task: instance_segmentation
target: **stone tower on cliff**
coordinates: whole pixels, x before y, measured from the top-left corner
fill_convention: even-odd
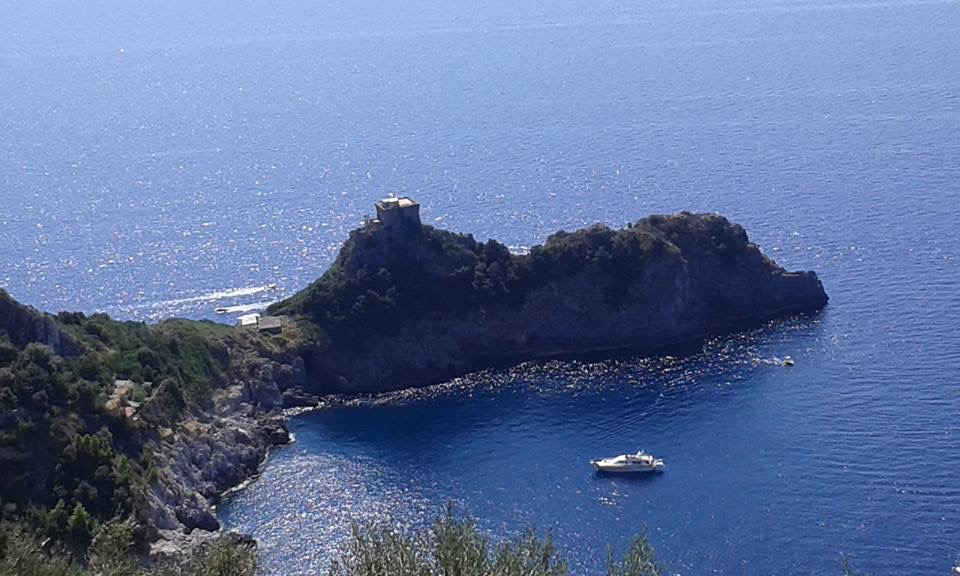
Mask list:
[[[384,228],[399,229],[418,229],[421,225],[419,210],[419,204],[408,197],[401,197],[397,198],[386,198],[375,203],[377,214],[377,220]]]

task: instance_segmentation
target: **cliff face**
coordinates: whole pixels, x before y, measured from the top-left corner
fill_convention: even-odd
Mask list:
[[[6,291],[0,289],[0,342],[4,336],[14,346],[20,348],[32,343],[48,345],[56,353],[62,355],[74,355],[79,351],[74,341],[61,330],[53,318],[34,309],[20,304],[11,298]]]
[[[147,525],[162,532],[165,541],[178,532],[215,531],[220,527],[214,507],[222,494],[256,474],[271,448],[289,441],[283,417],[274,410],[280,406],[282,398],[279,388],[303,387],[301,359],[284,356],[283,351],[238,347],[226,368],[224,377],[229,384],[214,391],[208,405],[194,408],[185,417],[150,436],[145,449],[156,463],[157,479],[146,486],[141,511]]]
[[[512,255],[497,242],[477,243],[470,237],[424,227],[400,233],[373,225],[354,231],[331,270],[308,290],[277,306],[275,311],[303,315],[320,336],[305,354],[310,387],[316,392],[372,392],[437,382],[499,362],[622,348],[652,348],[696,340],[714,333],[785,314],[820,309],[828,299],[814,272],[787,272],[763,255],[740,227],[717,215],[683,215],[647,218],[616,232],[600,225],[571,234],[558,233],[525,256]]]

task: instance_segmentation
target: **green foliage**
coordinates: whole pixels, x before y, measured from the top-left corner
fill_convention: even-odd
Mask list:
[[[434,527],[432,535],[436,561],[441,573],[446,576],[466,576],[472,574],[481,574],[489,569],[489,542],[478,530],[470,518],[459,520],[454,516],[452,507],[448,504],[445,516],[440,519]]]
[[[6,533],[0,558],[0,576],[83,576],[78,568],[71,563],[65,554],[59,553],[49,553],[43,549],[39,543],[19,527]]]
[[[148,456],[143,450],[150,427],[173,426],[191,407],[209,404],[212,388],[224,382],[230,347],[240,348],[231,340],[239,337],[233,328],[205,322],[170,321],[151,326],[134,322],[117,322],[102,314],[63,313],[53,318],[18,304],[0,289],[0,470],[0,493],[5,503],[15,504],[20,512],[31,509],[30,520],[43,536],[51,536],[75,547],[90,542],[92,524],[132,513],[149,479],[145,473]],[[136,381],[130,396],[110,401],[117,379]],[[127,401],[142,403],[139,420],[128,419],[124,411]],[[56,350],[35,340],[49,341],[49,332],[60,331]]]
[[[136,525],[132,518],[124,520],[116,520],[100,525],[94,535],[89,554],[89,564],[91,571],[101,576],[126,576],[135,574],[137,565],[131,552],[135,541]]]
[[[353,528],[351,537],[331,565],[328,576],[565,576],[568,572],[567,565],[560,557],[549,533],[542,537],[529,530],[523,536],[497,544],[491,544],[469,517],[458,516],[449,504],[445,513],[428,532],[414,533],[396,528],[371,525]],[[634,539],[626,555],[620,561],[609,558],[607,576],[660,576],[666,572],[656,561],[654,549],[645,536],[640,536]]]
[[[449,505],[447,511],[429,531],[413,532],[401,528],[369,525],[353,527],[351,536],[331,563],[327,576],[566,576],[568,569],[548,534],[541,537],[530,531],[518,538],[494,545],[482,534],[471,519],[456,516]],[[256,544],[245,538],[225,535],[199,547],[192,557],[149,567],[141,566],[134,553],[137,526],[131,518],[102,524],[92,531],[93,541],[85,563],[75,563],[66,552],[47,540],[43,544],[20,526],[3,525],[0,534],[0,576],[257,576],[261,573]],[[656,561],[654,548],[643,535],[634,539],[626,555],[619,561],[608,559],[607,576],[662,576],[666,570]],[[847,557],[841,557],[841,570],[845,576],[856,576]],[[70,517],[71,525],[78,512]]]
[[[14,362],[19,356],[18,350],[11,344],[7,342],[0,342],[0,367],[8,366]]]
[[[269,313],[299,315],[309,318],[317,331],[339,345],[358,346],[372,334],[394,334],[399,328],[416,322],[431,314],[454,314],[495,307],[516,307],[523,303],[529,294],[546,283],[567,276],[587,274],[611,286],[614,295],[639,277],[655,255],[668,246],[653,230],[637,227],[616,231],[599,225],[571,234],[561,232],[550,237],[543,246],[533,248],[528,255],[512,255],[506,247],[495,241],[477,242],[472,236],[452,233],[426,226],[400,236],[372,227],[355,230],[330,269],[318,280],[301,293],[272,307]]]
[[[72,513],[68,519],[67,524],[67,532],[72,543],[79,547],[84,548],[91,542],[96,525],[96,521],[89,513],[81,503],[77,502]]]
[[[102,576],[137,574],[128,551],[138,533],[141,540],[145,530],[134,531],[131,523],[118,520],[139,515],[146,485],[159,479],[152,455],[143,448],[160,426],[174,427],[194,409],[209,405],[212,389],[225,382],[232,349],[256,358],[263,351],[254,335],[209,322],[169,321],[155,325],[133,322],[117,322],[102,314],[61,313],[54,318],[20,305],[0,289],[0,470],[0,490],[3,519],[16,521],[26,528],[13,531],[4,562],[64,565],[65,573],[88,574],[66,565],[53,548],[61,546],[77,560],[89,552],[91,574]],[[246,576],[256,573],[256,549],[248,543],[217,541],[187,564],[166,568],[163,576]],[[139,402],[140,412],[133,419],[125,412]],[[47,543],[43,549],[32,540],[32,535]],[[131,380],[135,384],[116,386],[116,380]],[[54,342],[54,349],[39,342]],[[56,330],[58,338],[48,338]]]
[[[96,314],[81,322],[79,326],[67,326],[80,342],[84,343],[93,353],[84,355],[75,362],[76,371],[88,378],[127,379],[139,382],[154,382],[168,378],[175,380],[192,402],[202,402],[208,400],[211,382],[221,381],[228,353],[221,340],[228,337],[230,328],[208,322],[169,321],[153,326],[135,322],[117,322],[102,314]]]
[[[82,325],[86,319],[86,315],[81,312],[59,312],[56,317],[59,322],[65,325]]]
[[[354,526],[351,537],[341,557],[333,560],[328,571],[329,576],[430,576],[435,574],[426,539],[423,535],[413,536],[391,528],[370,526],[360,527]]]
[[[562,576],[567,573],[566,564],[558,557],[550,536],[540,537],[530,531],[520,538],[492,546],[469,518],[458,518],[448,505],[446,514],[426,533],[414,533],[390,527],[371,525],[353,528],[351,537],[337,558],[332,561],[328,574],[332,576]]]
[[[567,572],[566,563],[556,557],[556,549],[549,534],[543,538],[539,538],[532,532],[527,532],[523,537],[513,542],[509,542],[499,545],[497,551],[491,573],[498,576],[564,576]]]
[[[229,537],[221,537],[204,548],[191,563],[185,576],[254,576],[259,573],[259,559],[255,543],[233,539]]]
[[[664,572],[664,568],[656,562],[655,551],[645,536],[637,536],[633,541],[625,557],[620,561],[615,561],[608,551],[608,576],[661,576]]]
[[[166,378],[155,389],[154,393],[144,403],[141,410],[141,414],[147,421],[159,425],[177,420],[189,405],[181,387],[173,378]]]
[[[12,411],[18,404],[18,398],[11,387],[0,384],[0,412]],[[0,373],[0,382],[12,378],[12,376],[7,376],[11,373],[7,371],[4,373]]]
[[[423,227],[402,240],[386,236],[368,228],[354,231],[332,267],[304,292],[271,308],[269,312],[277,314],[303,314],[311,317],[321,332],[337,342],[348,343],[371,333],[391,333],[408,320],[418,318],[431,311],[457,311],[468,307],[488,305],[520,295],[525,266],[510,255],[506,248],[496,242],[478,243],[472,237]]]
[[[49,541],[42,543],[20,527],[7,527],[0,539],[0,576],[257,576],[260,572],[256,545],[249,541],[228,536],[222,536],[203,546],[191,557],[150,567],[140,566],[132,552],[137,527],[130,519],[102,525],[96,530],[87,563],[75,563],[66,552],[51,545]]]

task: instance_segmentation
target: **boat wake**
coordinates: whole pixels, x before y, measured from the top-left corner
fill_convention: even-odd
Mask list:
[[[143,309],[147,308],[152,309],[176,307],[191,304],[211,303],[228,299],[255,295],[274,291],[278,289],[276,284],[269,284],[267,285],[255,286],[215,291],[196,296],[173,299],[149,303],[138,304],[130,306],[131,309]]]
[[[265,309],[276,302],[276,300],[270,300],[268,301],[263,301],[247,304],[223,307],[220,307],[215,310],[218,314],[229,314],[250,312],[259,311]]]

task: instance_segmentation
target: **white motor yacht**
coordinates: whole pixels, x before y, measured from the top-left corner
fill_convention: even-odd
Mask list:
[[[598,471],[605,472],[627,473],[648,472],[654,472],[661,471],[665,466],[663,460],[654,457],[640,450],[635,454],[627,454],[606,458],[591,460],[590,462]]]

